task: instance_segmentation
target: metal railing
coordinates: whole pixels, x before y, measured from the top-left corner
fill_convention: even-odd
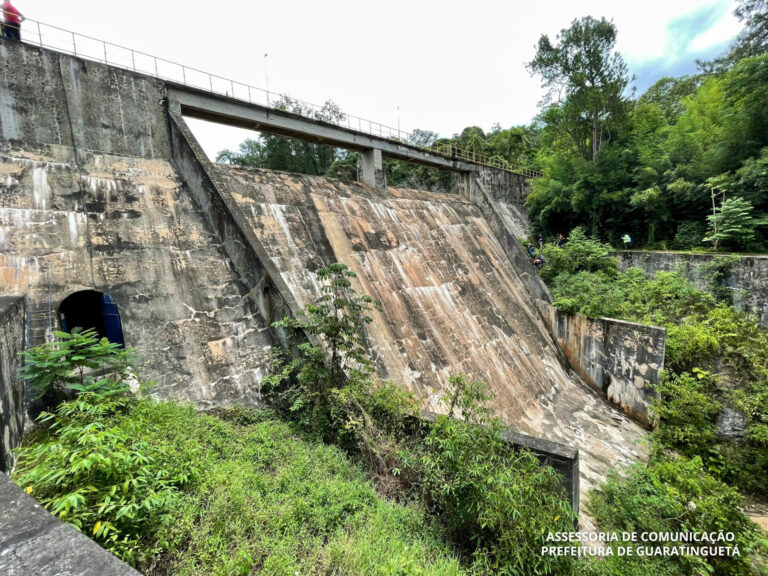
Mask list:
[[[279,92],[270,91],[187,66],[139,51],[31,19],[25,19],[21,29],[25,42],[49,49],[151,76],[160,79],[246,102],[274,108],[301,116],[331,123],[344,128],[404,144],[446,157],[496,168],[532,178],[543,176],[540,172],[507,162],[499,157],[490,157],[470,151],[459,149],[447,144],[434,144],[430,146],[411,145],[411,134],[397,128],[345,113],[329,114],[328,106],[321,106],[291,97]]]

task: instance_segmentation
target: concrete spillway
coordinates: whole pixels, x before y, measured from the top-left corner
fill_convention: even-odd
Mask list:
[[[94,289],[110,293],[119,308],[127,344],[139,348],[142,376],[157,380],[156,394],[206,404],[256,403],[273,338],[266,326],[282,314],[293,313],[320,294],[312,271],[335,260],[348,264],[358,275],[357,288],[383,303],[370,329],[370,346],[379,377],[406,385],[430,408],[439,410],[442,390],[450,375],[460,371],[488,383],[497,396],[497,411],[504,421],[518,430],[580,448],[583,493],[610,469],[643,456],[643,431],[586,388],[565,367],[531,299],[532,272],[526,259],[511,257],[509,237],[500,237],[499,225],[513,236],[525,231],[524,211],[517,196],[498,196],[482,205],[466,197],[393,189],[381,190],[319,178],[213,165],[205,159],[182,119],[167,111],[167,88],[161,81],[33,47],[0,41],[0,56],[12,65],[0,69],[0,295],[27,293],[31,312],[42,317],[42,334],[58,325],[56,312],[63,299],[77,290]]]
[[[335,260],[345,262],[356,272],[358,289],[383,303],[381,312],[376,314],[370,330],[372,352],[381,378],[389,378],[408,386],[430,409],[441,410],[440,397],[450,375],[461,371],[488,384],[497,396],[496,409],[506,422],[521,431],[578,447],[582,450],[582,477],[587,485],[604,475],[606,468],[634,460],[644,450],[636,443],[644,437],[640,429],[589,391],[565,369],[521,279],[479,209],[470,201],[456,196],[390,188],[383,195],[361,185],[260,170],[246,170],[218,165],[213,168],[220,185],[227,188],[301,306],[320,296],[312,271]],[[519,211],[505,205],[502,212],[512,219]]]

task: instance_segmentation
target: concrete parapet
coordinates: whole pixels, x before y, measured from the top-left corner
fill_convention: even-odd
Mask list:
[[[24,430],[24,383],[18,374],[22,364],[22,353],[25,343],[25,329],[27,310],[25,298],[21,296],[0,296],[0,472],[10,470],[12,466],[11,450],[19,446]]]
[[[657,387],[664,364],[666,330],[660,327],[650,326],[609,318],[589,319],[577,314],[566,313],[539,299],[536,303],[555,340],[581,378],[625,413],[646,427],[650,427],[648,408],[651,400],[657,393]]]
[[[62,522],[49,513],[11,481],[4,473],[0,472],[0,569],[0,574],[7,576],[60,576],[141,576],[139,573],[70,525]]]

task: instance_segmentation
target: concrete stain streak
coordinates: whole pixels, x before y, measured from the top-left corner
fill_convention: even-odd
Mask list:
[[[581,448],[583,493],[613,467],[640,459],[646,454],[643,430],[592,392],[560,363],[553,343],[523,283],[479,210],[471,202],[455,196],[418,191],[389,189],[387,194],[373,193],[362,186],[319,178],[217,165],[217,176],[226,185],[301,306],[321,295],[313,271],[336,260],[346,263],[357,275],[356,288],[382,303],[382,311],[374,313],[368,341],[379,377],[401,382],[421,398],[424,407],[440,411],[444,388],[450,376],[461,371],[488,383],[496,395],[496,409],[505,422],[521,431]],[[523,226],[524,213],[517,206],[505,205],[503,214],[509,226]]]

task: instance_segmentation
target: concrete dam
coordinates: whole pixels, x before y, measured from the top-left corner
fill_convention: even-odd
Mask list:
[[[450,375],[460,372],[486,382],[496,395],[496,413],[514,430],[579,449],[582,495],[611,470],[646,456],[645,430],[590,388],[570,369],[534,302],[549,296],[515,237],[525,233],[524,177],[484,167],[453,166],[460,194],[442,194],[386,187],[380,178],[381,152],[368,154],[369,143],[352,134],[346,144],[365,153],[369,177],[360,183],[214,164],[206,158],[182,116],[193,97],[159,79],[40,48],[4,40],[0,42],[0,296],[23,296],[27,308],[21,329],[26,347],[40,344],[66,321],[67,299],[81,293],[107,294],[118,309],[125,344],[137,348],[141,378],[155,381],[154,394],[207,406],[258,403],[270,351],[280,337],[269,325],[287,314],[294,314],[321,294],[312,271],[338,260],[357,273],[356,288],[383,303],[370,326],[368,342],[379,378],[397,382],[415,393],[425,409],[440,411],[442,391]],[[383,154],[424,162],[416,153],[394,145]],[[18,425],[7,427],[6,436],[19,435]]]

